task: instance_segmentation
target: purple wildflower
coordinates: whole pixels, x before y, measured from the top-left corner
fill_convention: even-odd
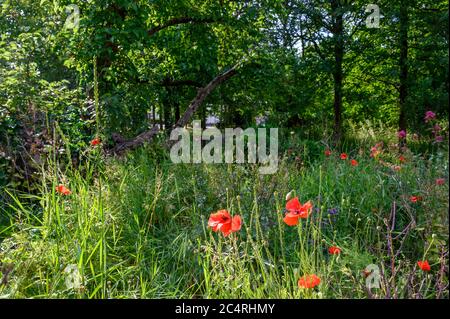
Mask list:
[[[336,208],[330,208],[332,209],[328,209],[328,214],[332,215],[336,215],[338,213],[338,209]]]
[[[435,113],[431,111],[427,111],[425,114],[425,122],[428,122],[436,117],[436,114]]]

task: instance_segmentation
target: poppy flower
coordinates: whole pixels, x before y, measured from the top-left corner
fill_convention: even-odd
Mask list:
[[[341,253],[341,249],[340,248],[336,246],[332,246],[331,248],[330,246],[328,250],[329,254],[335,255],[339,255]]]
[[[347,154],[345,153],[341,153],[340,156],[341,159],[343,160],[347,159]]]
[[[425,272],[429,272],[431,269],[431,268],[427,260],[423,261],[418,261],[417,263],[420,269]]]
[[[283,220],[286,224],[290,226],[294,226],[298,224],[300,218],[307,218],[311,211],[312,207],[312,205],[310,201],[309,201],[302,205],[299,201],[297,196],[286,203],[286,208],[287,212]]]
[[[94,138],[90,143],[91,146],[96,146],[100,144],[101,142],[100,138]]]
[[[357,160],[353,159],[351,161],[351,165],[353,166],[357,166],[358,164]]]
[[[332,153],[332,152],[328,149],[324,151],[325,156],[329,157]]]
[[[380,143],[376,143],[371,149],[370,157],[376,158],[381,152],[383,146],[383,142],[378,142]]]
[[[309,274],[311,275],[306,275],[302,277],[298,280],[298,284],[299,288],[313,288],[318,285],[319,285],[321,281],[319,277],[318,276],[314,274]]]
[[[436,117],[436,114],[435,113],[431,111],[427,111],[425,114],[425,118],[424,116],[425,122],[428,122]]]
[[[393,166],[393,169],[396,171],[400,171],[401,170],[401,166],[397,165]]]
[[[400,155],[398,159],[399,159],[400,163],[402,163],[406,162],[406,158],[402,155]]]
[[[220,210],[215,213],[212,213],[208,221],[208,226],[215,232],[221,231],[225,238],[226,237],[233,232],[238,232],[241,228],[241,223],[242,225],[241,217],[238,215],[231,217],[230,213],[226,210]]]
[[[380,152],[377,147],[372,147],[371,150],[370,157],[376,158],[380,153]]]
[[[406,138],[406,134],[407,135],[405,130],[402,130],[398,132],[397,135],[400,139],[402,139]]]
[[[411,202],[415,203],[422,200],[422,197],[420,196],[411,196],[410,199]]]
[[[71,193],[70,189],[69,189],[63,185],[61,184],[57,186],[56,187],[56,192],[61,194],[64,195],[70,195]]]
[[[441,185],[445,184],[445,179],[443,178],[437,178],[435,181],[436,185]]]

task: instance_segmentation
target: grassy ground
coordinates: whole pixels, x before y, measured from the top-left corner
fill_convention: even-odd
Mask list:
[[[151,148],[135,152],[120,160],[104,159],[98,149],[88,151],[89,161],[77,170],[66,168],[63,173],[54,165],[43,171],[39,196],[8,191],[13,201],[1,211],[6,224],[1,230],[0,257],[3,283],[0,287],[0,297],[69,298],[398,298],[448,298],[448,150],[435,148],[431,152],[405,151],[405,163],[400,163],[395,146],[386,142],[377,160],[369,156],[371,147],[377,141],[358,137],[344,146],[349,158],[341,160],[337,149],[328,157],[324,155],[325,146],[320,142],[300,141],[292,134],[284,148],[278,172],[273,175],[259,175],[256,167],[249,165],[174,165],[163,155],[155,159],[156,150]],[[208,215],[220,209],[227,209],[232,215],[240,214],[243,221],[241,230],[225,238],[207,227]],[[286,194],[292,190],[302,203],[311,200],[314,206],[311,216],[295,226],[287,226],[283,221]],[[300,289],[297,284],[298,278],[306,274],[317,274],[322,282],[313,289]],[[65,197],[55,191],[55,186],[62,183],[73,192]],[[427,259],[432,270],[426,273],[418,268],[417,261]],[[329,255],[329,246],[341,247],[341,255]],[[380,287],[368,289],[366,282],[376,283],[379,276]],[[445,178],[444,185],[436,185],[436,178]],[[421,200],[413,204],[410,196],[420,196]],[[356,159],[359,165],[351,166],[350,159]],[[375,269],[370,275],[363,269]]]

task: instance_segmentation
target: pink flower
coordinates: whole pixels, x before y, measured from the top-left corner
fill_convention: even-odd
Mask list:
[[[435,113],[431,111],[427,111],[425,114],[425,122],[428,122],[436,117],[436,114]]]
[[[402,139],[406,138],[406,131],[404,130],[402,130],[398,132],[397,135],[400,139]]]
[[[435,134],[442,130],[442,128],[437,124],[435,125],[434,125],[433,129],[433,133]]]
[[[435,138],[435,142],[438,143],[442,142],[443,140],[443,136],[436,136]]]
[[[378,142],[375,146],[374,145],[371,149],[370,157],[376,158],[381,152],[382,146],[383,146],[381,141],[379,144]]]
[[[443,178],[437,178],[435,181],[436,185],[443,185],[445,183],[445,179]]]

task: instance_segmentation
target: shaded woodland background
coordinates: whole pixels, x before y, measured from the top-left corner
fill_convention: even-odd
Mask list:
[[[68,1],[2,0],[0,6],[0,184],[31,190],[34,172],[45,160],[50,148],[57,149],[63,158],[70,153],[70,161],[76,164],[82,151],[94,137],[101,137],[106,149],[121,152],[136,144],[135,137],[143,133],[140,143],[155,138],[157,129],[163,129],[166,135],[174,125],[186,125],[193,119],[201,119],[204,126],[211,116],[219,120],[218,127],[250,127],[263,120],[267,127],[297,128],[310,139],[326,139],[338,146],[349,127],[368,126],[393,128],[419,134],[428,134],[423,118],[425,111],[434,111],[440,119],[448,117],[448,5],[447,1],[415,0],[376,1],[380,9],[380,28],[368,28],[366,6],[374,1],[262,0],[249,1],[205,0],[172,0]],[[64,26],[69,14],[64,8],[75,3],[80,9],[80,27],[73,29]],[[180,122],[182,117],[196,99],[197,103],[189,116]]]

